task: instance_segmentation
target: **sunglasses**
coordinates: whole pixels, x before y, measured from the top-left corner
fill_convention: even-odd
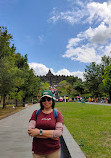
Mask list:
[[[40,101],[45,102],[47,99],[47,101],[51,101],[53,99],[49,97],[44,97],[40,99],[42,100]]]

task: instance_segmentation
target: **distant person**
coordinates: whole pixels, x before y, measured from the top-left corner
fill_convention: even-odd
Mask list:
[[[63,118],[61,113],[55,109],[54,110],[55,103],[54,101],[52,92],[48,90],[44,90],[42,93],[40,101],[40,110],[35,110],[32,115],[30,120],[29,125],[28,132],[29,136],[33,137],[32,149],[33,153],[33,158],[60,158],[61,153],[60,152],[60,136],[62,135],[63,129]]]
[[[96,98],[96,102],[98,102],[98,98]]]

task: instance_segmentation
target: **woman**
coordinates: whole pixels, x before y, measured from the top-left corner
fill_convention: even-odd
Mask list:
[[[33,154],[33,158],[60,158],[60,136],[62,135],[63,129],[63,119],[62,115],[58,110],[57,113],[57,118],[55,117],[54,110],[55,103],[54,101],[52,92],[48,90],[44,90],[42,93],[40,101],[40,110],[38,116],[37,114],[37,110],[33,112],[32,116],[30,120],[28,132],[29,136],[33,137],[33,143],[32,148]]]

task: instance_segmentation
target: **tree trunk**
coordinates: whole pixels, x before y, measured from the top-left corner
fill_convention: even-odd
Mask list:
[[[1,106],[3,103],[3,96],[1,96]]]
[[[80,89],[80,93],[82,96],[82,91],[84,90]]]
[[[25,107],[25,98],[23,98],[23,105],[21,106]]]
[[[18,100],[16,98],[15,104],[16,102],[16,108],[18,105]]]
[[[109,92],[109,103],[111,103],[111,92]]]
[[[5,99],[6,101],[6,95],[4,93],[3,98],[3,108],[7,108],[6,107]]]

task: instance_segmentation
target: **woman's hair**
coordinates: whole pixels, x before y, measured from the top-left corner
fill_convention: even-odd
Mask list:
[[[40,110],[43,110],[44,108],[44,106],[42,104],[42,100],[40,98]],[[55,103],[55,101],[52,97],[52,109],[54,109]]]

